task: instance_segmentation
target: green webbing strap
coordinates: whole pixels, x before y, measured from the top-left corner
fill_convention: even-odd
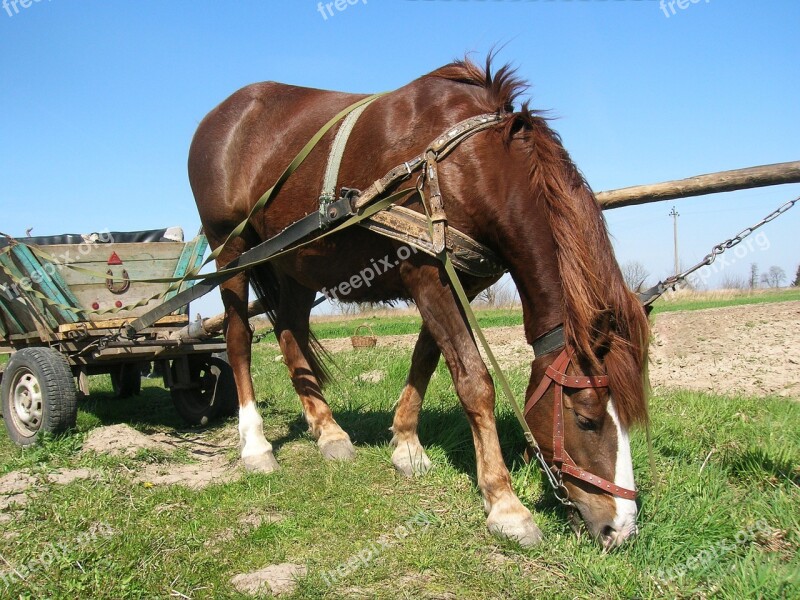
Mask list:
[[[274,197],[288,178],[303,162],[323,136],[337,123],[351,112],[383,95],[389,92],[381,92],[366,97],[352,104],[338,113],[332,118],[308,141],[295,158],[287,167],[273,186],[266,191],[255,204],[246,218],[230,232],[224,243],[217,247],[202,264],[194,271],[195,273],[218,256],[229,242],[240,235],[247,226],[254,215],[265,207]]]
[[[527,442],[533,447],[538,448],[536,441],[526,421],[522,410],[514,395],[507,378],[500,366],[479,324],[448,253],[445,251],[438,257],[443,263],[448,276],[459,301],[465,313],[470,326],[482,345],[503,391],[514,411],[522,427]]]

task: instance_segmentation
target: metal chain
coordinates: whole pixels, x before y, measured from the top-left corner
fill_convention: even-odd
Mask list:
[[[538,444],[531,434],[525,431],[525,436],[530,448],[533,452],[534,456],[539,464],[541,470],[547,479],[557,500],[565,506],[574,506],[569,497],[569,493],[563,482],[563,476],[561,470],[557,468],[556,472],[548,465]]]
[[[710,253],[705,256],[700,262],[683,272],[669,277],[643,294],[647,298],[643,301],[643,305],[650,305],[667,291],[687,279],[689,275],[700,269],[713,263],[719,255],[739,244],[756,230],[791,209],[800,199],[799,197],[787,202],[752,226],[746,228],[733,237],[713,247]]]

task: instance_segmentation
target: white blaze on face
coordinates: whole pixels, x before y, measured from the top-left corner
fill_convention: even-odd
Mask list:
[[[618,444],[614,483],[619,486],[631,490],[635,489],[632,460],[629,439],[627,430],[622,427],[612,398],[608,400],[607,411],[616,428]],[[615,496],[616,514],[614,521],[614,527],[618,534],[623,539],[635,532],[636,524],[637,507],[635,501]]]

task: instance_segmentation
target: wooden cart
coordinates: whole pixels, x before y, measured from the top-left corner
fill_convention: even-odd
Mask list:
[[[200,265],[208,244],[201,234],[185,244],[179,227],[161,230],[75,235],[0,240],[0,354],[10,354],[0,373],[3,418],[11,439],[19,445],[34,444],[41,432],[56,432],[74,426],[79,396],[89,394],[88,376],[109,373],[117,396],[124,397],[139,394],[142,372],[150,368],[160,371],[179,414],[190,424],[202,425],[214,418],[234,414],[238,405],[232,373],[224,355],[225,345],[221,338],[204,335],[204,339],[187,338],[188,305],[161,319],[132,340],[119,335],[124,325],[185,288],[190,282],[167,294],[170,283],[149,283],[140,280],[179,278]]]

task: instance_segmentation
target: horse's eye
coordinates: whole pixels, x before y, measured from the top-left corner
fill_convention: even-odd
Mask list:
[[[597,430],[598,426],[596,422],[577,413],[576,414],[576,418],[578,426],[583,430],[589,431],[593,431]]]

